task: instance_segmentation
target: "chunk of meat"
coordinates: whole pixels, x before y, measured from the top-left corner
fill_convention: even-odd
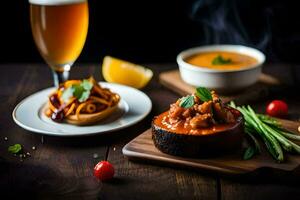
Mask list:
[[[209,102],[204,102],[203,104],[199,105],[196,107],[197,111],[201,113],[202,114],[210,113],[211,115],[212,111],[212,101],[207,101]]]
[[[205,102],[201,101],[201,99],[195,94],[193,95],[194,101],[194,105],[189,108],[184,108],[180,106],[181,99],[179,99],[174,103],[170,105],[170,109],[168,115],[168,122],[170,126],[175,127],[181,124],[186,128],[191,128],[192,130],[204,128],[208,128],[214,125],[218,124],[227,123],[231,123],[235,122],[237,115],[225,106],[223,104],[221,100],[217,94],[212,90],[212,100]]]
[[[229,109],[225,108],[222,107],[221,103],[213,103],[213,107],[215,112],[214,112],[216,116],[217,120],[220,120],[226,123],[231,123],[235,122],[235,118],[233,114]]]
[[[198,96],[194,94],[194,96],[193,94],[195,104],[200,104],[202,102]]]
[[[180,118],[182,114],[185,110],[185,109],[176,104],[171,104],[169,112],[169,117],[175,119]]]
[[[193,128],[191,129],[205,128],[210,126],[210,124],[212,116],[211,114],[205,114],[201,115],[198,115],[194,117],[190,120],[190,126]]]
[[[229,110],[226,110],[226,118],[225,119],[226,123],[234,123],[235,122],[235,118],[233,113]]]
[[[226,121],[226,116],[227,116],[225,111],[222,106],[221,103],[217,102],[216,102],[214,103],[213,104],[214,113],[215,115],[217,120],[222,121],[226,122],[224,121]]]
[[[192,117],[194,115],[194,111],[193,108],[187,108],[189,109],[185,109],[185,110],[182,114],[183,117],[186,118]]]
[[[212,95],[213,102],[220,102],[221,101],[219,97],[216,93],[215,91],[211,91],[211,95]]]

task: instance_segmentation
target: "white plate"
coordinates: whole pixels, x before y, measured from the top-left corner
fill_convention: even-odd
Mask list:
[[[114,92],[118,93],[121,97],[118,109],[113,115],[93,125],[85,126],[78,126],[65,123],[55,123],[44,115],[42,111],[48,99],[48,95],[56,88],[49,88],[38,92],[22,100],[15,108],[12,114],[14,121],[23,128],[30,131],[43,134],[57,136],[78,136],[98,134],[118,130],[129,126],[135,124],[145,118],[149,113],[151,111],[152,105],[151,101],[147,95],[136,89],[130,87],[112,83],[100,82],[103,87],[109,88]]]

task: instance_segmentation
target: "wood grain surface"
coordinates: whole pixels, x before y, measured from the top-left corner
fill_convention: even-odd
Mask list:
[[[143,160],[149,160],[154,161],[159,164],[162,163],[171,165],[176,166],[182,166],[215,172],[231,175],[242,174],[250,173],[263,168],[271,168],[274,170],[279,170],[288,171],[292,173],[298,173],[293,170],[299,170],[300,166],[300,156],[298,155],[286,154],[286,161],[283,163],[278,163],[272,159],[272,157],[264,149],[262,153],[249,160],[243,160],[242,158],[243,148],[239,149],[234,152],[210,158],[203,158],[199,159],[195,158],[179,157],[166,154],[159,151],[154,145],[152,138],[152,133],[150,128],[143,133],[123,147],[123,154],[130,159]],[[284,120],[284,121],[279,119],[283,127],[294,132],[295,134],[299,134],[298,132],[299,122]]]
[[[206,199],[278,199],[287,198],[292,196],[297,199],[300,189],[299,181],[282,180],[267,171],[261,171],[250,179],[234,179],[218,175],[218,174],[179,168],[175,166],[159,166],[148,163],[131,162],[123,156],[121,149],[127,143],[149,127],[152,117],[168,109],[170,102],[174,102],[180,96],[160,85],[158,76],[160,72],[167,71],[177,68],[175,64],[158,64],[145,65],[154,70],[154,78],[143,91],[150,97],[153,103],[153,109],[148,117],[136,125],[113,133],[100,136],[69,138],[60,138],[45,136],[42,141],[41,136],[23,129],[14,124],[11,115],[13,108],[24,98],[42,89],[52,86],[51,70],[44,64],[0,64],[0,98],[1,102],[0,111],[0,199],[110,199]],[[298,68],[290,65],[271,65],[264,68],[265,72],[287,81],[288,88],[283,89],[278,87],[271,90],[268,98],[252,104],[257,111],[263,112],[265,106],[268,101],[275,98],[283,98],[288,102],[290,110],[290,117],[295,120],[299,119],[300,105],[300,96],[289,91],[294,91],[296,83],[291,69],[299,72]],[[97,181],[93,176],[93,167],[98,161],[108,159],[115,167],[116,175],[112,181],[102,183]],[[71,78],[84,78],[93,74],[98,81],[103,80],[100,74],[100,63],[94,64],[76,64],[71,71]],[[31,153],[31,157],[27,158],[22,161],[7,151],[8,146],[17,143],[22,144],[25,150]],[[37,150],[31,150],[34,145]],[[8,138],[7,142],[4,137]]]

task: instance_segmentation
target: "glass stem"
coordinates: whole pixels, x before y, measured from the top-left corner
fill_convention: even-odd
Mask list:
[[[60,83],[62,83],[66,81],[67,79],[68,81],[69,75],[69,71],[58,71],[52,70],[53,74],[55,88],[56,87],[58,88]]]

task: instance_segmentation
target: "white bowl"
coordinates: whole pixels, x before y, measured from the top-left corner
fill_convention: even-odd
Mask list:
[[[257,82],[259,76],[261,72],[262,66],[265,60],[265,55],[257,49],[239,45],[210,45],[208,46],[204,46],[192,48],[184,51],[180,53],[177,57],[177,62],[179,66],[181,77],[185,82],[196,87],[200,86],[205,87],[212,89],[225,93],[237,91],[245,88]],[[250,56],[257,60],[257,64],[243,68],[235,70],[223,70],[211,69],[204,67],[195,66],[186,62],[185,59],[189,57],[198,53],[205,52],[210,52],[212,51],[222,51],[238,53]]]

